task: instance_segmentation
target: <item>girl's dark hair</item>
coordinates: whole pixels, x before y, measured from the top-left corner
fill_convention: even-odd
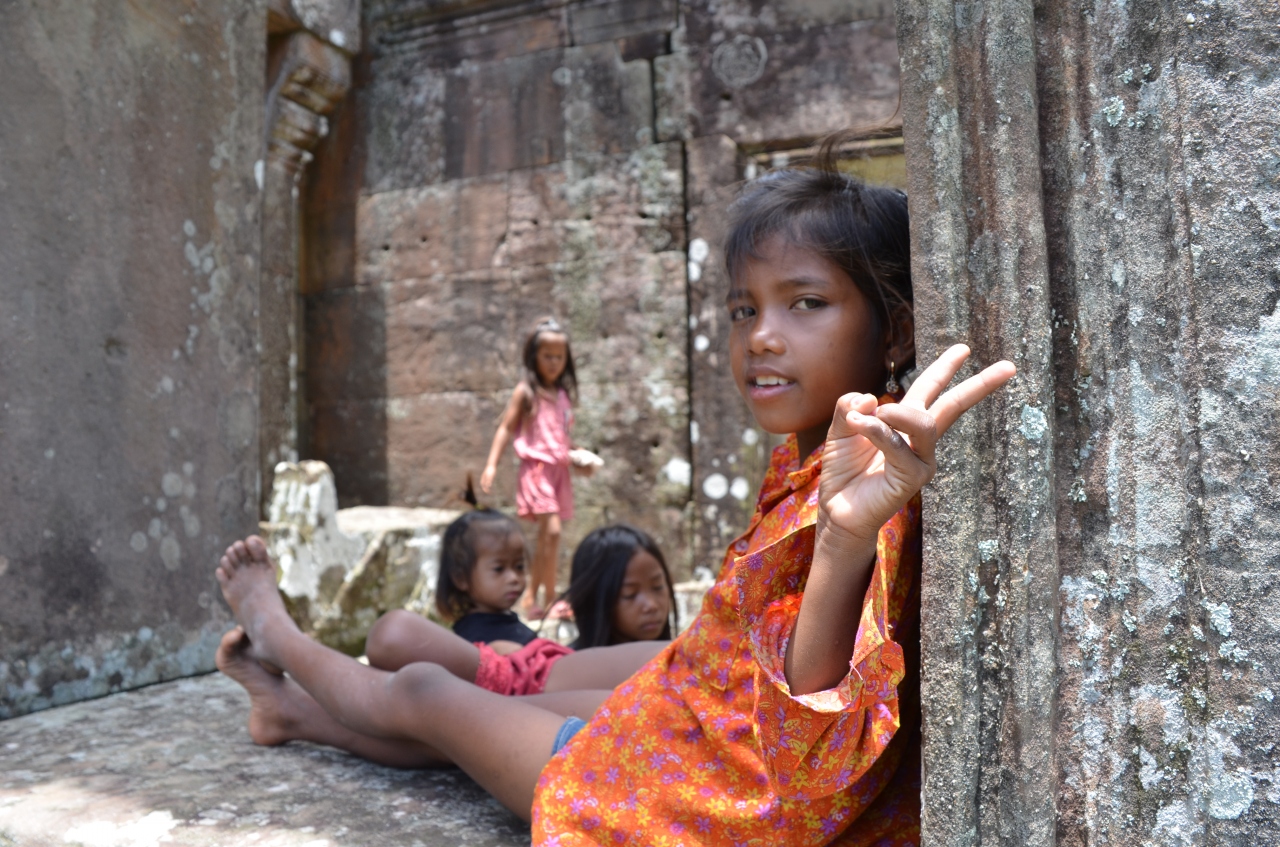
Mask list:
[[[622,588],[628,564],[639,548],[646,551],[660,563],[666,580],[672,612],[659,638],[670,639],[678,628],[675,596],[671,576],[663,555],[655,541],[644,531],[626,524],[615,524],[595,529],[584,538],[574,553],[570,584],[564,596],[572,609],[580,637],[570,646],[576,649],[619,643],[613,624],[614,613]]]
[[[869,185],[837,168],[838,148],[851,139],[849,134],[836,134],[824,140],[808,166],[772,171],[744,185],[729,211],[730,226],[725,245],[725,261],[730,280],[735,279],[747,261],[759,258],[758,249],[770,236],[779,235],[830,260],[844,270],[874,308],[879,330],[889,326],[890,317],[899,309],[913,309],[907,196],[898,189]],[[902,361],[900,370],[907,370],[915,363]]]
[[[471,598],[458,584],[468,582],[477,559],[474,541],[474,529],[479,524],[503,524],[508,531],[519,531],[519,527],[512,518],[494,509],[480,508],[463,514],[446,528],[441,545],[440,565],[437,580],[435,601],[437,610],[447,620],[455,620],[467,614],[472,608]]]
[[[577,402],[577,389],[576,374],[568,332],[560,323],[553,318],[548,317],[540,320],[527,337],[523,351],[523,363],[526,371],[525,380],[536,401],[536,389],[542,384],[537,369],[537,354],[540,343],[540,336],[546,333],[552,333],[564,336],[566,343],[566,357],[565,368],[553,387],[565,389],[572,401]]]

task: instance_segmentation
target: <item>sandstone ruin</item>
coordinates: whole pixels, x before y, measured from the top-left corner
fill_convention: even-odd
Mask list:
[[[570,542],[603,520],[629,519],[656,533],[685,577],[717,565],[724,541],[744,522],[767,448],[725,375],[719,216],[737,181],[800,157],[821,134],[854,123],[888,129],[850,153],[850,166],[905,185],[911,197],[919,343],[925,353],[967,339],[981,362],[1010,356],[1021,370],[1015,389],[960,425],[940,477],[926,493],[924,844],[1254,844],[1270,837],[1280,799],[1276,706],[1277,444],[1280,150],[1274,2],[947,3],[907,0],[306,0],[85,3],[17,3],[5,11],[6,117],[0,118],[0,247],[11,281],[0,289],[4,532],[0,537],[0,719],[206,671],[227,618],[210,571],[221,546],[258,526],[277,462],[321,458],[334,468],[343,505],[455,508],[468,471],[478,474],[500,408],[516,379],[521,332],[541,313],[555,312],[570,325],[583,386],[576,439],[605,457],[605,468],[582,486]]]

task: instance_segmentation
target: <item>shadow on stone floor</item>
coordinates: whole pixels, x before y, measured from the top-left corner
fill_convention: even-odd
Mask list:
[[[380,767],[330,749],[302,743],[263,749],[252,744],[245,728],[249,699],[235,683],[218,673],[62,707],[0,722],[0,847],[82,846],[87,847],[242,847],[368,847],[372,845],[510,847],[529,845],[529,829],[458,770],[402,771]]]

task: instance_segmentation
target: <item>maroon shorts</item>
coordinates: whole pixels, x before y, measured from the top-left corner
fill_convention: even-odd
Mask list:
[[[527,518],[543,514],[557,514],[565,523],[573,518],[573,499],[569,466],[525,459],[520,462],[516,498],[518,516]]]
[[[516,652],[504,656],[497,653],[484,642],[475,643],[480,652],[480,661],[475,680],[477,686],[505,695],[521,695],[541,693],[544,689],[549,672],[556,661],[573,652],[570,648],[544,638],[536,638]]]

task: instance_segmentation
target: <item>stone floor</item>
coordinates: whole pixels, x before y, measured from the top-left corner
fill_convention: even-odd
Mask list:
[[[248,700],[238,686],[218,673],[63,707],[0,722],[0,847],[80,846],[87,847],[212,847],[371,847],[375,845],[504,847],[529,844],[529,829],[458,770],[403,772],[376,766],[332,750],[298,742],[270,749],[253,746],[245,728]]]

